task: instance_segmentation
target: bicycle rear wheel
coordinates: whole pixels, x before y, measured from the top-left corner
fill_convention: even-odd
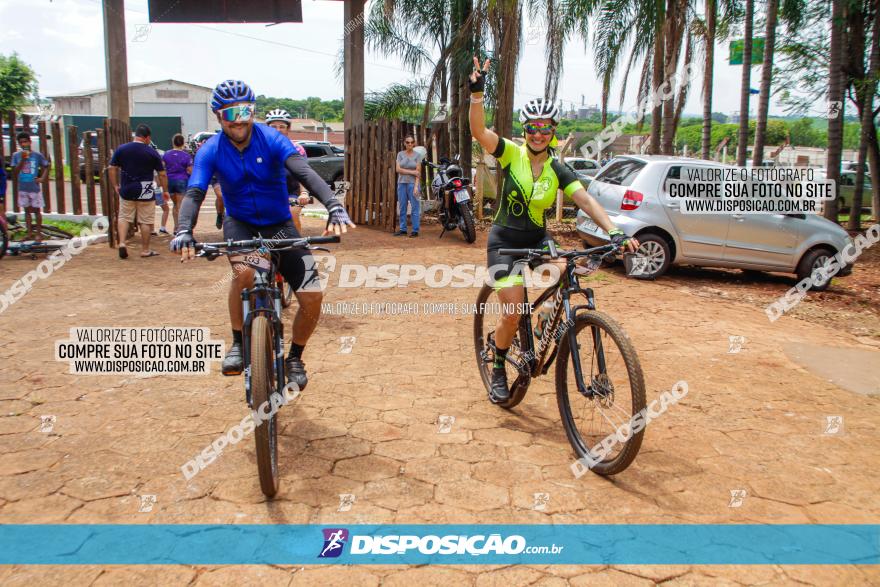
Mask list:
[[[644,378],[635,349],[622,329],[612,318],[597,311],[577,314],[574,327],[584,384],[593,392],[592,398],[578,389],[574,368],[570,363],[571,355],[569,332],[561,338],[556,368],[556,386],[558,405],[568,439],[578,459],[596,474],[613,475],[625,470],[635,458],[642,443],[644,428],[633,434],[633,417],[645,408],[645,389]],[[629,434],[621,434],[626,440],[622,442],[617,438],[604,456],[596,449],[603,440],[616,434],[618,430],[626,431],[629,424]]]
[[[260,411],[264,403],[268,405],[275,389],[274,348],[274,338],[271,324],[266,316],[257,316],[251,324],[250,349],[251,391],[254,410]],[[255,428],[255,437],[257,464],[261,489],[267,497],[273,497],[277,492],[279,485],[277,454],[277,415],[274,414]],[[268,412],[267,408],[263,408],[263,413]]]
[[[485,284],[479,294],[477,299],[473,333],[476,359],[481,378],[487,393],[490,392],[492,372],[495,355],[494,332],[500,317],[502,303],[491,286]],[[526,364],[528,360],[523,351],[521,341],[525,340],[524,328],[528,328],[525,318],[521,318],[519,331],[514,338],[507,355],[508,361],[504,362],[512,396],[507,402],[496,404],[507,409],[515,407],[524,399],[530,380]],[[522,369],[517,369],[516,364],[524,365]]]
[[[291,285],[287,283],[278,272],[276,275],[276,285],[281,292],[281,302],[283,308],[288,308],[291,304],[294,295],[294,291]]]

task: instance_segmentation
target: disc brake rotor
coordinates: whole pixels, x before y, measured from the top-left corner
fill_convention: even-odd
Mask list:
[[[607,374],[599,373],[591,380],[591,386],[595,394],[594,398],[602,407],[609,408],[614,404],[614,386]]]

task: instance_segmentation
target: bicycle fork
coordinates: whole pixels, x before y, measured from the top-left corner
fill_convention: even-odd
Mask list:
[[[577,339],[576,318],[576,311],[585,306],[577,306],[572,310],[569,297],[565,296],[563,303],[565,315],[569,318],[571,325],[568,330],[569,344],[578,391],[587,398],[591,398],[597,395],[591,379],[588,385],[585,381],[580,358],[580,346]],[[599,329],[595,326],[591,326],[591,336],[596,358],[597,367],[600,374],[606,373],[606,366],[602,342]],[[588,301],[587,309],[591,310],[595,309],[592,291],[586,290]]]
[[[284,356],[283,324],[280,318],[282,314],[281,291],[276,288],[268,288],[265,271],[255,270],[254,286],[252,289],[244,288],[241,293],[243,316],[242,338],[243,350],[246,399],[248,405],[253,409],[251,383],[251,328],[254,317],[262,313],[269,317],[272,328],[275,349],[274,362],[276,387],[275,392],[281,394],[286,383],[286,370]],[[252,311],[250,299],[254,295],[254,307]],[[271,307],[267,300],[267,296],[271,292]]]

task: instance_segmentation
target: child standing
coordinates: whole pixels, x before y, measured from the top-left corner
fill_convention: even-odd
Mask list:
[[[31,136],[26,132],[20,132],[16,137],[21,150],[14,153],[11,162],[13,173],[18,179],[18,203],[23,207],[27,230],[26,239],[33,239],[40,243],[42,237],[42,210],[44,203],[41,189],[39,184],[47,181],[49,169],[49,161],[39,152],[31,152]],[[34,214],[34,222],[32,223],[31,214]]]

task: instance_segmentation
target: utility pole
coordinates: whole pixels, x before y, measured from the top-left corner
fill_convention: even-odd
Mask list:
[[[344,122],[345,128],[349,129],[364,123],[364,0],[344,0]]]
[[[103,14],[108,110],[108,118],[119,120],[128,125],[130,121],[130,113],[128,89],[124,7],[124,0],[103,0]]]

